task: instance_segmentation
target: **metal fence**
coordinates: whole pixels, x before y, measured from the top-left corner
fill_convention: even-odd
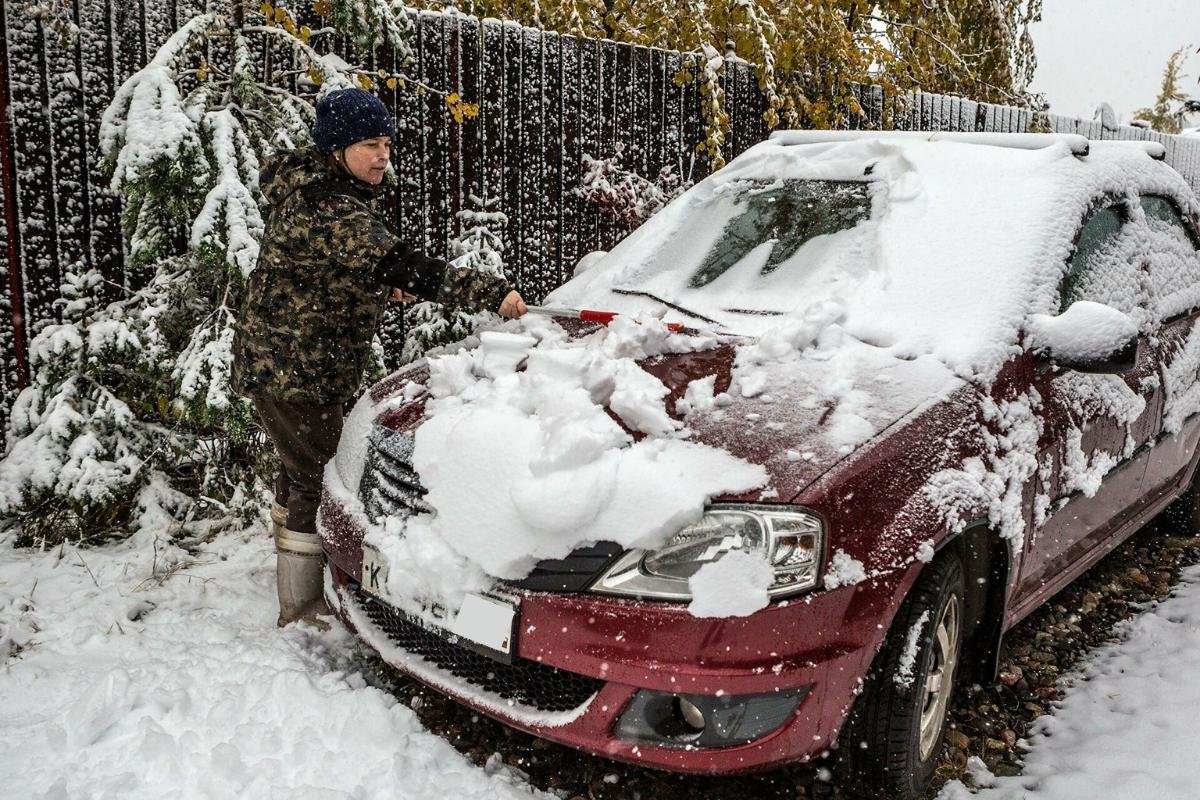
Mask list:
[[[537,299],[562,282],[581,254],[611,247],[627,230],[576,195],[583,154],[607,158],[623,145],[623,165],[650,178],[666,165],[693,179],[708,173],[708,161],[693,150],[703,130],[697,84],[674,80],[684,63],[680,53],[555,34],[498,21],[430,13],[417,13],[412,76],[428,85],[455,90],[482,108],[478,117],[460,124],[450,121],[440,96],[412,92],[386,93],[401,127],[393,156],[399,181],[395,206],[399,229],[418,239],[428,252],[443,255],[456,232],[456,215],[471,194],[496,199],[509,220],[504,236],[508,268],[525,295]],[[119,84],[143,65],[172,31],[203,8],[204,0],[74,0],[68,5],[83,32],[76,44],[62,49],[17,2],[5,2],[0,20],[0,94],[5,124],[0,127],[0,156],[6,225],[0,227],[4,291],[0,299],[0,418],[5,416],[26,375],[25,347],[40,327],[56,320],[63,273],[95,266],[115,285],[134,286],[140,277],[126,272],[119,222],[120,207],[100,169],[97,139],[100,116]],[[906,129],[1027,131],[1032,121],[1029,112],[934,94],[898,100],[866,87],[861,98],[873,125],[885,118]],[[730,59],[723,80],[732,132],[723,151],[728,159],[766,136],[762,101],[752,65]],[[1155,139],[1167,145],[1168,159],[1200,190],[1200,141],[1163,136],[1134,128],[1104,129],[1098,123],[1051,116],[1052,129],[1096,138]]]

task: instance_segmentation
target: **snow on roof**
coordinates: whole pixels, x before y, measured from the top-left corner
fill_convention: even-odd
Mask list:
[[[782,139],[760,143],[682,195],[585,272],[554,292],[548,301],[563,305],[603,307],[626,313],[667,312],[667,318],[696,325],[697,319],[678,310],[689,310],[731,331],[757,335],[811,321],[813,339],[831,325],[904,359],[931,354],[960,375],[988,380],[1011,354],[1028,314],[1054,311],[1056,291],[1081,220],[1095,201],[1136,187],[1194,203],[1182,177],[1139,147],[1096,147],[1088,157],[1076,157],[1063,141],[1035,150],[897,137],[791,145]],[[812,238],[765,275],[763,268],[771,246],[756,247],[718,279],[696,287],[696,269],[745,207],[744,198],[766,187],[811,180],[860,182],[870,186],[870,217],[847,229]],[[747,305],[767,315],[746,314]]]

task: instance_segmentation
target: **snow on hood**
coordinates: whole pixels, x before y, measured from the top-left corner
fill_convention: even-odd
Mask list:
[[[427,491],[425,500],[435,511],[402,521],[393,517],[369,529],[365,541],[379,549],[390,564],[387,591],[393,603],[419,614],[431,601],[456,610],[465,592],[485,590],[495,578],[523,578],[539,560],[563,557],[582,544],[606,540],[632,547],[656,547],[684,526],[699,519],[708,500],[721,494],[747,492],[766,483],[766,471],[719,448],[687,440],[683,425],[666,412],[667,386],[635,362],[656,355],[712,348],[715,337],[672,334],[659,321],[622,318],[588,336],[572,340],[553,320],[528,318],[508,330],[483,332],[480,347],[430,359],[424,420],[416,430],[412,463]],[[390,404],[415,396],[412,389],[378,407],[367,396],[350,416],[339,451],[355,452],[366,438],[365,424]],[[353,493],[354,471],[334,468],[327,478],[339,477],[346,491]]]
[[[853,338],[878,345],[905,359],[929,354],[963,377],[989,382],[1014,351],[1029,313],[1056,313],[1054,296],[1079,223],[1091,201],[1114,187],[1139,185],[1186,197],[1186,186],[1176,172],[1136,148],[1097,148],[1090,157],[1077,158],[1061,143],[1036,151],[949,142],[861,140],[792,146],[769,141],[758,144],[670,204],[587,271],[554,292],[547,301],[557,305],[601,307],[627,313],[666,313],[666,318],[696,325],[696,313],[729,331],[759,335],[771,330],[801,328],[814,341],[823,327],[836,326]],[[813,238],[768,271],[771,244],[754,248],[724,274],[703,286],[694,285],[705,254],[730,231],[747,198],[790,181],[830,181],[831,194],[857,182],[869,194],[869,214],[850,227]]]

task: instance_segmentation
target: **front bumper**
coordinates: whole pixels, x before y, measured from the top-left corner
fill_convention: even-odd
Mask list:
[[[363,530],[355,516],[326,494],[319,521],[340,618],[389,663],[410,676],[495,719],[543,738],[613,759],[680,772],[714,774],[759,770],[808,758],[829,748],[834,742],[882,636],[888,611],[869,599],[890,593],[846,587],[778,602],[747,618],[696,619],[681,604],[637,601],[592,595],[518,591],[519,617],[514,666],[528,672],[518,676],[500,662],[464,664],[467,655],[434,653],[389,622],[389,608],[366,597],[358,588]],[[801,698],[795,709],[777,728],[748,743],[719,747],[660,745],[617,735],[620,720],[641,689],[690,696],[720,697],[788,693]]]

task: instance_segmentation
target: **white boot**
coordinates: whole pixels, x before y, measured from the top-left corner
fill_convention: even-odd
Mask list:
[[[319,615],[326,615],[331,613],[325,600],[323,588],[324,572],[323,556],[318,535],[299,532],[281,527],[276,534],[277,562],[277,589],[280,611],[277,623],[280,627],[301,619],[323,628],[329,627],[315,618]]]

